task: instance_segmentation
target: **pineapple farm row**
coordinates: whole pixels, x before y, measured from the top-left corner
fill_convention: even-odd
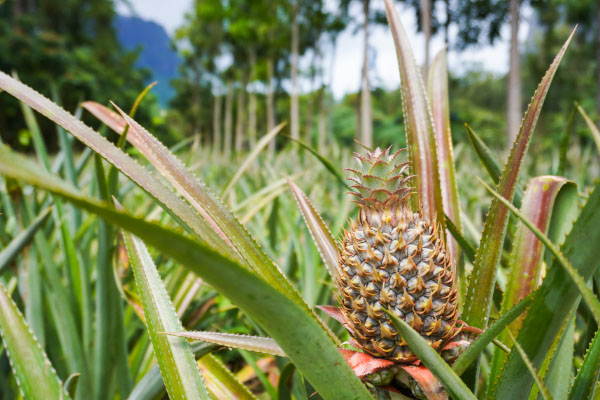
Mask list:
[[[264,135],[249,152],[226,157],[194,138],[168,148],[134,119],[138,104],[144,101],[145,91],[126,113],[116,105],[85,101],[73,115],[14,76],[0,72],[0,95],[17,98],[34,144],[34,157],[0,145],[0,244],[0,355],[0,399],[449,399],[595,399],[600,371],[600,276],[596,245],[600,242],[600,188],[595,176],[600,148],[582,151],[566,130],[563,141],[534,163],[527,155],[547,94],[573,37],[572,32],[538,83],[508,155],[495,154],[469,125],[465,127],[469,143],[452,142],[445,52],[438,54],[425,77],[415,62],[410,42],[392,2],[385,0],[386,11],[397,53],[406,137],[371,148],[358,143],[355,151],[333,142],[323,154],[294,138],[277,153],[268,152],[269,144],[286,129],[283,123]],[[49,153],[38,124],[43,117],[55,124],[60,146],[56,154]],[[81,112],[95,116],[104,126],[98,132],[81,122]],[[581,106],[576,107],[599,144],[600,133]],[[109,129],[121,136],[109,142]],[[75,139],[86,146],[79,152]]]

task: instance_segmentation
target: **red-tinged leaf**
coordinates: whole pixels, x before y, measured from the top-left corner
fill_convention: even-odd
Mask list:
[[[334,319],[342,324],[345,324],[346,322],[341,311],[339,307],[331,306],[317,306],[317,308],[318,308]]]
[[[355,333],[353,329],[348,323],[344,317],[339,307],[331,306],[316,306],[320,309],[337,321],[352,334]],[[354,339],[350,338],[351,342],[354,342]]]
[[[412,174],[414,175],[413,182],[421,205],[427,218],[432,219],[445,226],[444,212],[440,187],[440,181],[435,136],[432,115],[420,71],[415,61],[408,37],[403,27],[398,14],[391,0],[385,0],[386,13],[396,48],[400,74],[400,84],[408,150]]]
[[[428,89],[431,104],[439,169],[439,176],[443,208],[446,214],[461,234],[460,211],[455,169],[450,121],[447,66],[445,50],[441,50],[434,59],[429,70]],[[459,258],[460,247],[449,231],[446,235],[449,250],[453,260],[455,259],[454,268]]]
[[[483,328],[487,327],[497,269],[499,264],[505,237],[509,214],[508,208],[504,206],[500,200],[494,199],[490,207],[468,287],[463,313],[463,319],[470,325]],[[540,83],[532,99],[524,118],[518,135],[514,142],[508,159],[504,167],[501,179],[498,185],[498,191],[505,199],[512,201],[522,164],[525,157],[543,104],[553,78],[560,62],[573,36],[574,30],[561,49]]]
[[[96,102],[92,101],[86,101],[82,103],[82,107],[87,110],[104,124],[117,133],[120,134],[123,132],[127,125],[124,119],[118,114],[112,110],[105,106]]]
[[[598,213],[600,195],[599,184],[595,187],[560,250],[519,211],[509,202],[488,186],[484,184],[487,190],[506,205],[516,217],[530,229],[554,256],[554,261],[548,270],[540,288],[536,292],[531,306],[519,332],[518,339],[535,369],[539,370],[556,342],[556,335],[567,326],[566,320],[578,303],[581,295],[589,307],[592,314],[598,323],[600,323],[600,302],[586,283],[597,269],[597,250],[591,243],[600,243],[600,213]],[[491,387],[490,395],[499,398],[508,398],[515,393],[523,393],[531,389],[532,379],[523,360],[515,352],[511,352],[503,370],[498,385]]]
[[[502,305],[501,314],[503,314],[520,301],[526,297],[538,287],[541,281],[542,267],[542,260],[544,252],[544,245],[521,221],[518,226],[513,248],[510,259],[510,274]],[[532,179],[527,188],[520,211],[542,232],[548,232],[555,203],[562,188],[566,192],[564,198],[565,204],[560,204],[562,210],[569,211],[577,210],[578,206],[577,191],[575,184],[561,177],[551,176],[540,176]],[[524,313],[509,326],[511,331],[516,336],[526,314]],[[569,230],[575,215],[555,215],[564,219],[569,225]],[[507,336],[500,340],[509,343]]]
[[[132,128],[130,133],[126,138],[135,146],[148,158],[151,154],[158,159],[159,162],[153,164],[169,181],[180,193],[186,193],[184,182],[173,178],[176,169],[185,170],[185,166],[177,159],[168,160],[170,154],[174,157],[165,147],[153,137],[154,141],[150,141],[149,135],[144,135],[140,133],[143,128],[132,119],[117,106],[112,104],[121,114],[123,121],[129,124]],[[214,220],[208,213],[202,205],[198,203],[195,199],[185,196],[190,203],[210,225],[211,227],[218,235],[232,250],[237,251],[229,239]],[[151,143],[157,147],[163,147],[165,151],[157,151],[153,154],[150,145]],[[145,143],[144,139],[148,139]]]
[[[417,383],[426,396],[428,400],[447,400],[448,396],[438,379],[432,374],[430,370],[423,366],[412,366],[401,366],[401,368],[409,374]]]
[[[312,238],[333,281],[336,283],[338,255],[335,241],[329,229],[308,198],[297,185],[295,185],[291,180],[287,180],[289,185],[295,198],[304,220],[307,226]]]
[[[356,375],[361,378],[370,374],[394,365],[394,362],[384,359],[373,357],[365,353],[344,349],[339,349],[339,350]]]

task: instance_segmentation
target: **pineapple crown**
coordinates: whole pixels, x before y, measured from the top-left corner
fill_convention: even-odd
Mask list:
[[[412,194],[412,187],[406,184],[413,176],[407,174],[406,172],[409,166],[409,162],[396,163],[396,159],[405,149],[401,149],[390,155],[391,146],[383,150],[378,147],[373,151],[367,150],[366,154],[355,153],[354,157],[358,164],[358,169],[346,168],[351,174],[347,179],[355,183],[350,186],[356,190],[347,193],[356,197],[355,203],[364,206],[388,206],[399,205]]]

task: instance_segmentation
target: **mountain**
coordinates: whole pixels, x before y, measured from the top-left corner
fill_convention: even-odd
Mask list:
[[[149,69],[152,73],[152,81],[156,80],[158,83],[152,90],[159,98],[161,104],[165,106],[174,93],[174,91],[170,84],[170,80],[177,76],[180,59],[178,55],[173,49],[170,44],[171,40],[165,29],[159,24],[155,22],[145,20],[135,16],[119,16],[115,20],[114,25],[120,42],[127,49],[132,50],[141,49],[138,59],[137,66]]]

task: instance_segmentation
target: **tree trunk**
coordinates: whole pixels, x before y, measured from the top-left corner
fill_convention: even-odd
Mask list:
[[[450,4],[450,0],[445,0],[445,7],[446,17],[444,25],[444,41],[446,45],[447,47],[449,43],[449,32],[452,19],[452,12]]]
[[[596,87],[596,106],[597,114],[598,126],[600,129],[600,0],[597,0],[596,3],[596,80],[597,78]]]
[[[428,73],[430,54],[431,24],[431,0],[420,0],[421,22],[422,30],[424,34],[424,46],[425,56],[423,65],[424,77],[428,77]]]
[[[520,0],[510,0],[509,6],[510,14],[511,35],[510,40],[510,63],[508,77],[507,100],[507,128],[508,148],[510,148],[518,133],[521,121],[521,79],[520,60],[518,36],[519,28]]]
[[[297,1],[294,5],[292,25],[292,37],[291,60],[290,58],[291,66],[291,110],[290,121],[291,137],[295,139],[300,139],[299,130],[299,109],[298,88],[298,84],[297,80],[298,76],[299,38],[298,6]]]
[[[220,153],[222,150],[222,138],[221,125],[222,103],[222,95],[215,94],[214,99],[213,122],[213,153],[216,154]]]
[[[325,151],[326,131],[326,127],[325,102],[325,84],[323,83],[320,88],[318,94],[318,150],[322,155]]]
[[[225,102],[225,124],[224,143],[223,147],[224,155],[227,159],[231,155],[232,135],[233,109],[233,89],[232,82],[228,80],[227,85],[227,90]]]
[[[364,21],[363,26],[364,41],[363,52],[363,60],[362,79],[361,92],[360,115],[360,133],[359,140],[361,144],[369,148],[373,146],[372,129],[371,100],[370,85],[368,71],[368,51],[369,47],[368,43],[369,11],[369,4],[370,0],[363,0]]]
[[[249,138],[251,149],[255,146],[257,138],[257,112],[256,93],[254,92],[254,88],[251,87],[254,79],[254,72],[256,64],[256,52],[253,46],[250,50],[250,77],[249,81],[250,83],[248,91],[248,124]]]
[[[244,132],[246,119],[245,110],[245,91],[246,83],[245,79],[242,79],[242,84],[238,92],[237,97],[237,112],[236,119],[235,142],[235,151],[239,153],[242,149],[244,144]]]
[[[271,56],[267,61],[267,84],[266,99],[267,127],[267,131],[270,132],[275,128],[276,121],[275,120],[275,113],[274,90],[274,62]],[[269,144],[269,151],[273,154],[275,150],[275,138]]]
[[[18,19],[23,13],[23,7],[22,0],[14,0],[13,5],[12,11],[12,15],[13,23],[16,23]]]
[[[308,96],[306,103],[306,122],[305,142],[310,145],[312,143],[313,121],[313,107],[314,103],[313,94],[312,91]]]

